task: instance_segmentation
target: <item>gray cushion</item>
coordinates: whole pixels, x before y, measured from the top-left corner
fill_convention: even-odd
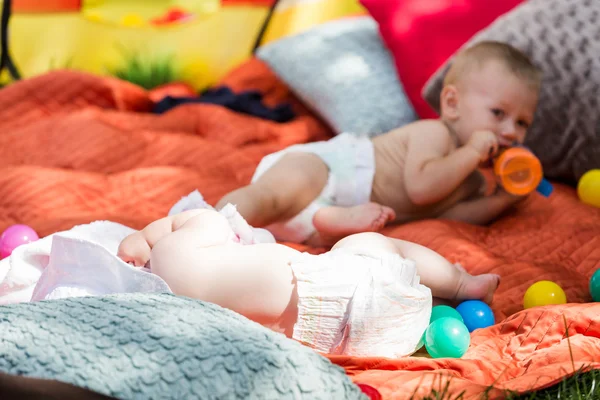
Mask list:
[[[191,399],[366,399],[357,386],[352,383],[343,370],[312,350],[218,306],[168,294],[137,294],[76,298],[13,305],[0,307],[0,370],[11,374],[58,380],[122,399]]]
[[[355,134],[374,136],[416,120],[416,115],[405,94],[401,84],[398,80],[391,55],[380,39],[376,22],[371,17],[354,17],[335,21],[320,25],[308,31],[267,44],[258,50],[257,57],[266,62],[279,77],[290,87],[292,91],[318,114],[333,128],[336,134],[344,132]]]
[[[600,0],[529,0],[498,19],[471,39],[465,46],[484,40],[495,40],[511,44],[528,54],[543,71],[544,75],[539,105],[534,123],[527,136],[526,143],[542,161],[546,177],[567,179],[572,182],[578,179],[588,170],[600,167],[600,110],[599,105],[600,81]],[[427,83],[423,92],[424,97],[435,109],[439,109],[439,95],[449,63],[445,64]]]

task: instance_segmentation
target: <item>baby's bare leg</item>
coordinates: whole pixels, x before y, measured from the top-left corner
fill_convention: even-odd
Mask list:
[[[234,191],[224,196],[217,204],[218,210],[228,203],[234,204],[241,215],[254,227],[263,227],[278,221],[289,219],[298,214],[320,195],[328,180],[328,166],[317,156],[311,153],[293,152],[284,155],[254,183]]]
[[[336,244],[333,248],[347,248],[359,253],[375,255],[382,252],[391,252],[400,254],[402,257],[413,260],[416,264],[417,270],[421,283],[430,288],[434,297],[453,300],[480,299],[490,303],[499,282],[499,275],[487,274],[472,276],[462,269],[452,264],[439,254],[428,248],[414,243],[388,237],[375,233],[364,233],[347,237]]]
[[[164,279],[175,294],[194,298],[213,303],[232,310],[268,327],[291,336],[297,316],[297,297],[294,278],[289,261],[299,253],[288,247],[276,244],[261,244],[246,246],[233,243],[204,247],[198,237],[210,236],[213,227],[206,225],[203,214],[191,219],[179,229],[159,241],[153,248],[151,255],[152,272]],[[222,224],[228,224],[224,218]]]

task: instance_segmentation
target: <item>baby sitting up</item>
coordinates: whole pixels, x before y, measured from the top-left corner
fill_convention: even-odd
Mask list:
[[[241,216],[234,224],[220,212],[207,209],[195,209],[160,219],[124,239],[119,246],[118,256],[126,262],[147,267],[166,282],[175,294],[207,301],[232,310],[321,352],[359,356],[403,357],[419,349],[422,336],[428,325],[432,306],[432,296],[450,300],[483,299],[490,303],[499,281],[498,275],[472,276],[431,250],[416,244],[386,237],[376,233],[363,233],[350,236],[338,242],[329,252],[319,255],[305,254],[286,246],[274,243],[243,244],[237,231],[244,230]]]
[[[265,157],[257,167],[251,184],[227,194],[217,204],[218,209],[228,203],[235,204],[240,213],[252,226],[265,227],[279,240],[316,245],[330,245],[340,238],[354,233],[379,230],[388,222],[404,222],[428,218],[445,218],[476,224],[488,224],[520,199],[498,188],[495,193],[485,194],[485,180],[477,169],[495,154],[499,148],[523,142],[527,131],[534,118],[541,81],[541,73],[524,54],[509,45],[497,42],[481,42],[459,53],[453,60],[440,94],[441,116],[439,120],[420,120],[371,139],[343,133],[328,141],[296,145]]]

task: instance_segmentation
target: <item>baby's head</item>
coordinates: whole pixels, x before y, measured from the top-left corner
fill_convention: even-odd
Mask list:
[[[445,77],[442,91],[440,96],[441,118],[456,134],[461,145],[467,142],[475,130],[490,130],[496,134],[501,146],[509,146],[515,142],[523,143],[526,132],[533,120],[541,84],[541,72],[529,59],[525,54],[511,46],[500,42],[485,41],[461,51],[453,60],[450,68]]]

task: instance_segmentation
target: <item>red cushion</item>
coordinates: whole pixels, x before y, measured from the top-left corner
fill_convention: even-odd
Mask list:
[[[418,115],[422,118],[435,118],[437,113],[422,99],[421,91],[429,77],[457,50],[475,34],[487,26],[499,16],[507,12],[525,0],[360,0],[379,25],[381,34],[387,46],[393,54],[400,80]]]

